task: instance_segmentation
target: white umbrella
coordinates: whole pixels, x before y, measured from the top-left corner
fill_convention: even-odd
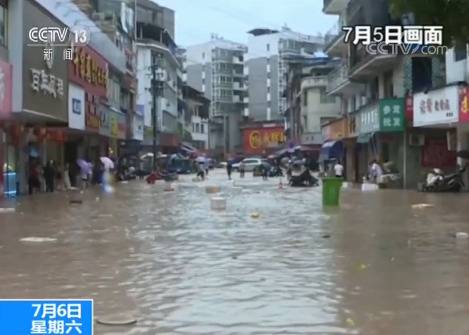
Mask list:
[[[114,163],[110,158],[106,157],[101,157],[100,159],[102,163],[103,164],[105,169],[108,170],[114,169]]]

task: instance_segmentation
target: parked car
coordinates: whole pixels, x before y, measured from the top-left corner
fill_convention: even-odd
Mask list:
[[[239,171],[239,167],[242,161],[243,165],[244,164],[246,173],[247,172],[250,172],[254,170],[257,167],[267,162],[265,159],[259,158],[246,158],[241,161],[241,162],[233,164],[232,168],[234,172],[235,171]]]

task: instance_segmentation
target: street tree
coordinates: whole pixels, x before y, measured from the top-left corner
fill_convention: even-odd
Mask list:
[[[434,25],[443,26],[443,40],[445,45],[450,46],[456,43],[465,43],[469,41],[469,0],[390,0],[391,12],[395,17],[400,17],[405,14],[412,13],[415,19],[415,24],[420,25]]]

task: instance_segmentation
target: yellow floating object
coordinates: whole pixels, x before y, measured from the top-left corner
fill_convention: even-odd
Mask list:
[[[347,325],[351,327],[355,327],[355,323],[353,319],[349,318],[347,318],[346,321]]]
[[[251,218],[252,218],[256,219],[260,217],[260,214],[256,212],[255,212],[251,214]]]
[[[360,265],[360,270],[364,270],[367,269],[367,265],[363,264]]]

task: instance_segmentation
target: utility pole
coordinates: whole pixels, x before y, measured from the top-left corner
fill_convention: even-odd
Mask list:
[[[157,107],[158,106],[157,102],[157,98],[160,94],[160,87],[161,79],[157,74],[157,70],[159,67],[159,60],[155,61],[156,57],[153,58],[153,63],[150,67],[152,72],[152,117],[153,139],[153,145],[152,149],[153,155],[153,170],[156,170],[157,166],[157,152],[158,154],[157,145],[157,124],[158,126],[157,118],[158,114]]]

